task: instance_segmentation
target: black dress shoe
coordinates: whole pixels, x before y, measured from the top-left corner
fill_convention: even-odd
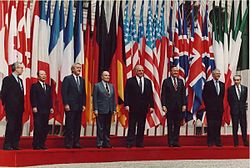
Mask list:
[[[234,144],[234,147],[238,147],[238,144]]]
[[[103,147],[101,146],[97,146],[98,149],[101,149]]]
[[[42,148],[38,146],[37,147],[33,147],[34,150],[42,150]]]
[[[13,150],[22,150],[18,147],[13,147]]]
[[[145,146],[143,144],[139,144],[135,146],[138,148],[143,148]]]
[[[212,147],[214,145],[212,143],[208,143],[207,145],[208,147]]]
[[[130,148],[132,148],[132,146],[133,145],[129,144],[125,147]]]
[[[48,150],[48,148],[44,146],[42,146],[41,149],[44,150]]]
[[[7,147],[3,147],[3,150],[13,150],[13,148],[8,146]]]
[[[72,149],[72,146],[70,145],[65,145],[65,148],[68,149]]]
[[[169,144],[168,146],[170,147],[174,147],[173,144]]]
[[[216,144],[216,147],[220,147],[224,146],[220,143]]]
[[[244,142],[244,146],[249,147],[249,142]]]
[[[74,148],[81,149],[82,148],[80,144],[76,144],[72,147]]]
[[[107,145],[103,146],[103,148],[113,148],[113,146],[111,145]]]
[[[177,144],[173,144],[173,147],[180,147],[180,144],[176,143]]]

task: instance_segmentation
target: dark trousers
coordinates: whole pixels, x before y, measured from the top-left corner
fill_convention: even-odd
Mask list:
[[[130,111],[129,114],[129,125],[127,137],[127,145],[133,145],[135,140],[136,140],[136,146],[138,146],[143,145],[144,135],[145,126],[146,118],[146,114],[142,114]],[[136,127],[137,127],[137,131],[136,131]],[[135,130],[136,132],[136,136],[135,134]]]
[[[34,129],[33,144],[33,148],[36,147],[45,147],[45,142],[47,137],[48,131],[49,130],[48,127],[49,113],[42,113],[36,112],[38,113],[33,113],[34,119]]]
[[[111,113],[109,114],[98,114],[97,119],[96,117],[97,127],[97,135],[96,144],[99,148],[100,147],[110,146],[110,135],[111,119],[112,115]]]
[[[79,144],[80,137],[81,125],[82,115],[82,111],[80,110],[78,111],[71,111],[65,112],[66,117],[65,122],[65,127],[64,138],[65,146],[69,146],[71,147],[75,145]]]
[[[221,144],[221,121],[223,120],[219,119],[207,119],[207,144],[210,145],[217,144],[215,145]]]
[[[5,138],[3,147],[6,148],[12,147],[11,148],[19,147],[19,143],[20,137],[22,133],[22,112],[16,112],[6,110],[6,118],[7,122],[5,134]]]
[[[175,118],[171,117],[167,117],[167,121],[168,133],[168,144],[171,145],[179,144],[179,140],[180,126],[180,119]]]
[[[232,119],[233,133],[234,145],[238,145],[239,144],[238,139],[238,133],[239,123],[240,125],[242,134],[242,138],[244,143],[247,143],[247,125],[246,114],[240,114],[238,115],[231,115]]]

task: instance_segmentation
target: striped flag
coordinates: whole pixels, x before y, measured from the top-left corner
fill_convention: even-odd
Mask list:
[[[145,48],[146,38],[145,40],[144,24],[144,15],[143,17],[144,11],[144,0],[143,0],[141,6],[140,12],[140,16],[138,28],[138,46],[139,54],[140,64],[143,65],[144,65]]]
[[[117,109],[118,115],[117,113],[118,119],[119,121],[124,128],[127,128],[128,124],[128,115],[126,110],[124,110],[124,88],[126,80],[125,65],[126,60],[125,55],[124,33],[123,28],[123,20],[122,5],[122,1],[120,1],[119,14],[118,25],[117,44],[116,52],[117,62],[117,89],[118,105]]]
[[[153,36],[154,29],[153,24],[154,24],[153,20],[152,5],[150,0],[148,3],[148,12],[147,21],[146,36],[145,65],[144,64],[145,70],[145,76],[150,79],[153,83],[154,102],[155,110],[153,113],[147,114],[146,127],[146,128],[150,128],[155,126],[159,124],[162,120],[161,110],[161,104],[159,95],[160,93],[159,81],[158,66],[158,59],[155,55],[156,47],[155,42]]]
[[[45,1],[39,1],[40,3],[40,14],[39,33],[39,38],[38,45],[39,43],[38,50],[38,70],[43,70],[46,72],[47,76],[46,82],[49,83],[50,83],[50,72],[49,65],[50,67],[49,60],[49,50],[50,24],[50,7],[51,1],[49,1],[48,6],[47,13],[46,15],[45,8]]]
[[[58,81],[58,93],[57,97],[58,97],[56,104],[56,108],[54,116],[55,120],[59,122],[61,124],[63,123],[64,113],[63,103],[62,100],[61,91],[62,83],[64,76],[66,76],[64,68],[66,69],[66,67],[63,67],[63,61],[66,61],[62,58],[66,58],[64,56],[64,1],[61,1],[60,10],[59,12],[60,16],[59,30],[58,45],[58,62],[59,66]],[[73,62],[73,57],[72,60],[71,58],[72,62]],[[67,56],[66,59],[67,61]]]
[[[5,57],[5,47],[6,45],[4,41],[5,39],[5,31],[7,31],[7,27],[5,27],[5,19],[4,2],[2,1],[0,1],[0,89],[2,85],[2,81],[4,77],[8,75],[8,66],[7,61]],[[5,115],[4,113],[4,109],[2,105],[1,98],[0,100],[0,121],[2,120]]]
[[[132,54],[132,67],[134,70],[134,67],[140,63],[138,47],[138,39],[136,29],[136,18],[135,14],[136,10],[136,0],[134,0],[133,3],[132,9],[132,13],[130,23],[131,40]]]
[[[126,58],[126,73],[127,79],[132,77],[133,66],[132,63],[132,38],[130,33],[129,22],[129,8],[128,10],[129,5],[129,1],[127,0],[126,1],[124,13],[124,20],[123,24],[124,32],[125,50]]]
[[[71,0],[69,2],[68,9],[67,22],[66,26],[64,30],[64,49],[62,61],[61,70],[61,78],[59,79],[63,80],[64,77],[71,74],[71,66],[73,65],[74,61],[74,47],[73,30],[73,4]]]
[[[91,30],[91,1],[88,1],[88,5],[87,20],[85,38],[84,44],[85,54],[85,73],[84,78],[85,76],[86,97],[86,106],[85,115],[83,115],[83,117],[82,121],[85,121],[89,123],[92,122],[92,99],[91,97],[92,93],[92,89],[93,73],[93,57],[91,52],[92,48],[91,43],[92,45],[91,36],[90,38]],[[99,5],[98,6],[99,8]]]
[[[168,67],[168,72],[170,72],[170,65],[171,61],[173,64],[173,35],[172,28],[173,10],[173,1],[171,0],[170,5],[169,21],[168,29],[167,40],[167,47],[168,45],[167,51],[167,55],[169,60]]]

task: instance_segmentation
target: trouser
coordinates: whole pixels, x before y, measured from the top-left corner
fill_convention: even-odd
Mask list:
[[[110,146],[110,134],[111,120],[112,114],[110,113],[108,114],[98,114],[97,119],[96,117],[97,127],[97,134],[96,145],[101,147],[104,146]]]

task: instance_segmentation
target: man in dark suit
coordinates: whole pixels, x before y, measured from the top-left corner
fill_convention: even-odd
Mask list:
[[[136,143],[136,147],[144,147],[143,141],[144,137],[145,124],[146,120],[146,116],[148,112],[149,109],[151,113],[154,111],[153,95],[152,84],[150,80],[144,77],[144,68],[140,65],[136,65],[135,70],[136,76],[133,77],[128,79],[126,83],[125,91],[124,96],[125,96],[124,101],[124,105],[126,109],[129,113],[129,123],[127,139],[127,147],[130,148],[132,147],[135,139],[135,135],[136,125],[137,125]]]
[[[220,134],[221,136],[221,128],[222,118],[224,110],[223,101],[224,97],[225,87],[224,83],[219,81],[220,75],[221,75],[220,70],[216,69],[212,72],[213,79],[205,83],[202,95],[205,106],[206,111],[207,123],[207,143],[209,147],[214,146],[214,142],[216,146],[220,147],[222,146],[221,141]]]
[[[94,109],[93,109],[96,116],[97,130],[97,140],[96,142],[97,148],[112,148],[111,144],[110,143],[110,133],[111,119],[112,115],[116,112],[116,107],[115,92],[114,87],[110,82],[109,84],[110,76],[110,75],[108,71],[103,71],[101,75],[101,77],[102,81],[94,85],[93,94],[93,105]]]
[[[6,120],[7,122],[5,134],[5,138],[3,148],[5,150],[18,150],[19,148],[19,143],[20,137],[22,133],[22,117],[24,110],[24,89],[22,80],[19,76],[23,73],[23,67],[22,63],[18,62],[15,62],[12,66],[12,74],[4,78],[1,91],[1,95],[2,103],[4,107],[6,114]]]
[[[78,76],[81,74],[81,64],[77,63],[74,63],[71,68],[72,74],[70,75],[65,77],[62,84],[62,96],[64,107],[66,117],[65,122],[65,133],[64,131],[65,139],[64,137],[65,143],[65,147],[69,149],[72,148],[81,148],[80,141],[79,143],[80,137],[82,113],[84,110],[85,112],[86,99],[85,82],[82,77]]]
[[[244,146],[249,146],[249,143],[247,139],[247,119],[246,115],[247,105],[247,99],[248,89],[246,86],[242,85],[241,84],[241,76],[239,75],[235,75],[233,79],[235,84],[228,89],[228,100],[230,107],[230,111],[232,120],[233,132],[234,142],[234,146],[237,147],[239,143],[238,142],[238,131],[239,123],[240,123],[242,135],[243,142]]]
[[[168,130],[168,141],[169,147],[180,147],[179,142],[180,122],[181,124],[182,118],[182,112],[186,112],[186,103],[185,92],[185,88],[184,84],[182,80],[178,78],[179,72],[179,71],[178,67],[173,66],[172,68],[171,66],[171,77],[169,77],[163,81],[161,96],[162,108],[162,110],[166,113]]]
[[[38,82],[33,84],[32,84],[30,92],[30,100],[32,108],[34,119],[34,126],[33,145],[33,149],[37,150],[46,149],[45,144],[46,139],[48,132],[48,126],[49,114],[54,112],[53,111],[52,96],[51,91],[51,87],[45,83],[47,76],[46,77],[46,72],[42,70],[39,70],[37,74],[38,78]]]

